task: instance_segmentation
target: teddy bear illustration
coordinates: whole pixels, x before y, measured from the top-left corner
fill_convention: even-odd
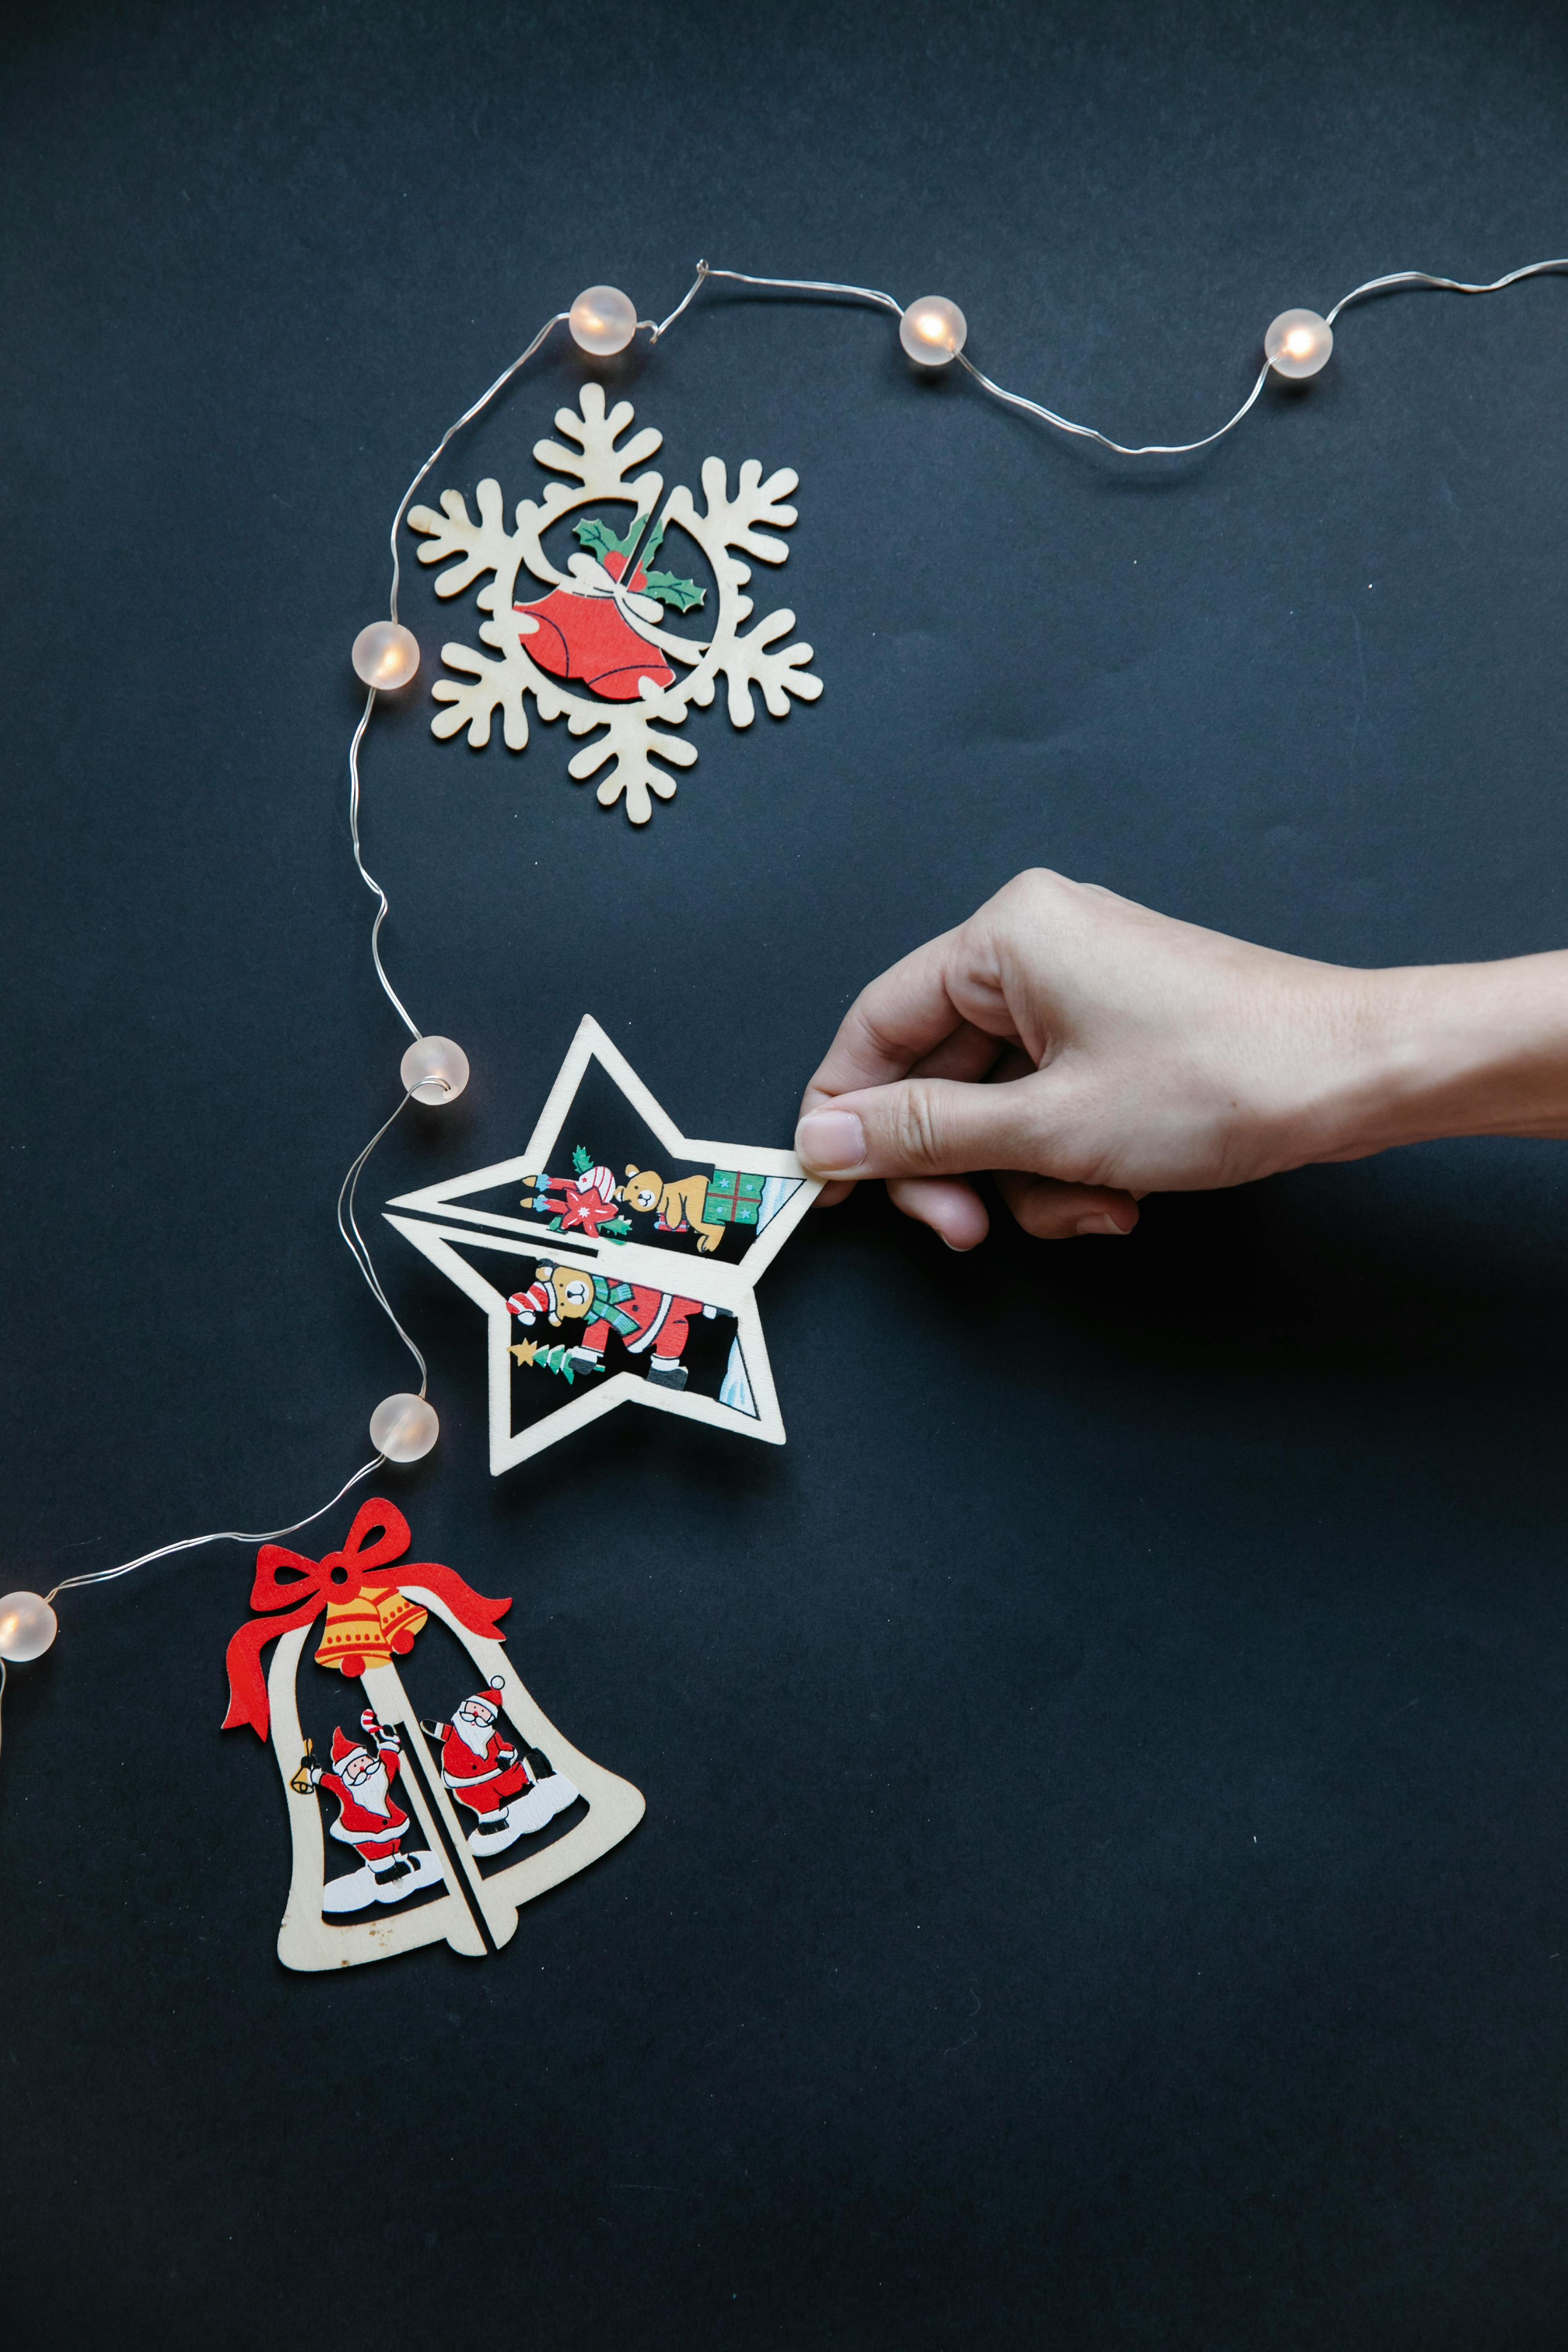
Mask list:
[[[626,1181],[618,1189],[616,1197],[631,1209],[640,1213],[657,1212],[657,1231],[681,1233],[695,1229],[700,1252],[713,1253],[723,1237],[724,1223],[707,1220],[709,1178],[699,1172],[667,1182],[655,1170],[639,1170],[634,1162],[626,1164]]]

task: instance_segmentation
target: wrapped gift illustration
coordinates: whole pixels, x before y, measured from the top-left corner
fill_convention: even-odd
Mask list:
[[[709,1220],[725,1223],[754,1226],[758,1223],[767,1178],[758,1174],[716,1169],[708,1182],[705,1213]]]

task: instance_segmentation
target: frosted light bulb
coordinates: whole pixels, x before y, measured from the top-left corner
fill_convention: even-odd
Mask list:
[[[58,1630],[58,1621],[52,1607],[38,1594],[18,1590],[0,1599],[0,1658],[11,1663],[28,1663],[39,1657],[53,1644]]]
[[[369,1425],[371,1439],[378,1453],[393,1463],[411,1463],[424,1457],[436,1444],[439,1432],[438,1416],[426,1400],[406,1391],[386,1397],[374,1411]]]
[[[1275,373],[1285,379],[1299,380],[1312,377],[1326,364],[1333,347],[1333,333],[1324,318],[1309,310],[1296,309],[1280,313],[1269,325],[1265,335],[1265,356]]]
[[[380,690],[395,690],[407,684],[419,669],[420,651],[417,640],[409,629],[390,620],[370,624],[356,635],[352,650],[352,664],[358,677],[366,686]]]
[[[905,310],[900,322],[900,340],[905,352],[916,364],[929,368],[945,365],[963,349],[968,331],[963,311],[945,297],[931,296],[919,299]]]
[[[616,288],[602,285],[585,289],[573,303],[568,317],[570,334],[582,350],[597,356],[609,356],[623,351],[631,341],[637,328],[636,308],[626,295]]]
[[[400,1076],[405,1091],[420,1102],[438,1105],[451,1101],[463,1092],[469,1081],[470,1065],[462,1048],[447,1037],[432,1035],[418,1038],[405,1050],[400,1064]]]

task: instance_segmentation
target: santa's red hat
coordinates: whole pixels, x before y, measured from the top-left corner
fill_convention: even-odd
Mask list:
[[[510,1312],[525,1319],[553,1311],[554,1304],[553,1293],[545,1281],[537,1279],[527,1290],[513,1295],[508,1301]]]
[[[500,1693],[504,1685],[501,1678],[494,1678],[489,1687],[473,1695],[466,1704],[470,1707],[479,1706],[488,1709],[492,1719],[499,1714],[501,1702]]]
[[[351,1740],[345,1737],[341,1728],[334,1727],[333,1730],[331,1754],[334,1768],[339,1768],[350,1758],[357,1753],[367,1753],[362,1742]]]

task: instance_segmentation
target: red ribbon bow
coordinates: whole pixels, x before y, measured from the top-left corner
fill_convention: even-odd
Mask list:
[[[411,1583],[437,1596],[467,1630],[501,1641],[496,1622],[513,1605],[510,1597],[491,1600],[477,1592],[454,1570],[433,1563],[405,1563],[392,1569],[411,1546],[411,1530],[401,1511],[385,1500],[369,1500],[360,1507],[344,1547],[316,1562],[279,1545],[264,1545],[258,1555],[250,1606],[259,1612],[289,1611],[288,1615],[244,1624],[232,1638],[226,1653],[231,1698],[224,1729],[248,1724],[265,1739],[269,1730],[269,1705],[260,1656],[266,1644],[289,1631],[309,1624],[330,1605],[352,1601],[366,1586],[376,1595]],[[279,1570],[294,1571],[285,1581]]]

